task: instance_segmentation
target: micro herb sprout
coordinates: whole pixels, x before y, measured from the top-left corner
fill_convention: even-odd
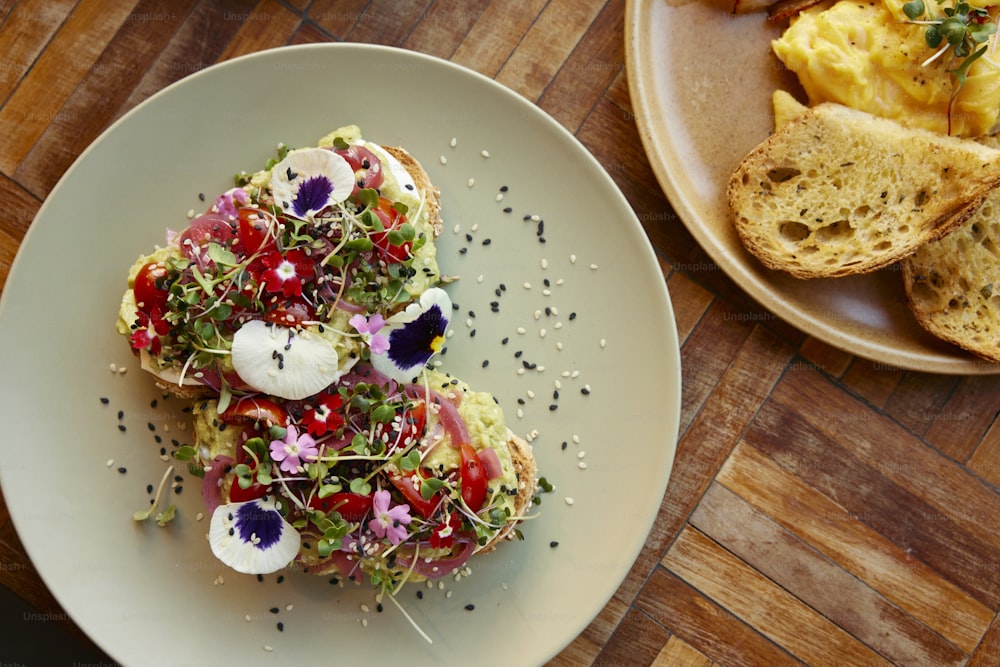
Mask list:
[[[953,58],[959,61],[955,68],[948,70],[953,78],[954,85],[948,108],[948,126],[950,135],[952,112],[957,95],[966,82],[970,67],[991,48],[987,43],[997,31],[997,25],[986,9],[971,6],[963,0],[950,7],[941,7],[943,15],[932,17],[924,0],[911,0],[903,5],[903,12],[912,23],[925,26],[924,38],[928,46],[938,50],[923,62],[924,67],[951,51]],[[935,4],[942,5],[944,0],[935,0]]]

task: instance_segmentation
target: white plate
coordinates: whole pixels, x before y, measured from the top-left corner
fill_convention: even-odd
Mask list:
[[[3,350],[0,464],[4,494],[20,537],[47,585],[74,620],[114,658],[126,664],[301,664],[326,657],[341,664],[364,659],[386,664],[539,663],[554,655],[583,630],[614,593],[642,546],[664,493],[672,464],[679,420],[680,382],[678,341],[665,283],[646,238],[627,202],[597,162],[567,131],[524,99],[487,78],[436,58],[379,46],[328,44],[284,48],[250,55],[201,71],[157,94],[115,124],[81,156],[48,197],[24,242],[0,303],[0,346]],[[538,431],[534,444],[541,473],[557,487],[523,529],[526,538],[472,562],[472,576],[431,590],[419,584],[404,588],[399,599],[434,643],[427,645],[390,604],[377,614],[368,586],[340,588],[298,572],[260,582],[217,565],[205,539],[207,520],[198,522],[199,484],[184,471],[177,521],[164,528],[132,522],[131,513],[148,505],[147,484],[156,484],[167,467],[155,438],[191,443],[179,402],[160,399],[113,327],[127,269],[136,256],[162,241],[165,228],[183,226],[189,209],[203,210],[199,192],[211,197],[230,186],[232,173],[261,167],[279,141],[304,146],[346,123],[357,123],[372,141],[405,146],[423,162],[442,192],[446,227],[438,257],[445,270],[463,279],[448,289],[459,306],[444,363],[446,369],[497,395],[515,432]],[[544,244],[539,239],[531,214],[544,219]],[[524,360],[542,367],[518,374]]]
[[[834,279],[799,280],[777,271],[767,270],[744,249],[732,225],[724,193],[730,176],[745,154],[767,137],[773,126],[771,95],[776,88],[798,91],[797,80],[771,53],[770,40],[781,35],[781,27],[767,23],[765,13],[731,16],[732,0],[629,0],[626,13],[626,50],[631,98],[644,147],[660,183],[684,224],[718,267],[751,296],[777,316],[810,335],[833,346],[876,362],[876,369],[909,369],[939,373],[968,374],[1000,374],[1000,364],[986,362],[932,336],[919,326],[908,307],[897,266],[871,274]]]

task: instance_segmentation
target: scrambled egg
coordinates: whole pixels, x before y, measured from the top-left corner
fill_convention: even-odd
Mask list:
[[[855,0],[841,0],[835,4],[815,6],[801,13],[779,39],[772,41],[772,48],[779,59],[797,75],[812,105],[824,102],[835,102],[912,126],[921,127],[944,134],[949,132],[949,105],[954,89],[953,79],[949,71],[958,65],[950,53],[924,65],[935,52],[925,43],[924,26],[909,24],[902,10],[903,0],[877,0],[859,3]],[[1000,54],[989,51],[971,65],[965,85],[960,89],[951,112],[951,135],[974,137],[989,133],[995,127],[1000,110]],[[934,0],[928,0],[927,8],[939,11]]]

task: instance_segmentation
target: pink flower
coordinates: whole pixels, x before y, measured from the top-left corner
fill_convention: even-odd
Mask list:
[[[318,457],[318,448],[314,439],[308,434],[299,435],[294,425],[289,425],[286,430],[286,434],[284,440],[273,440],[270,444],[270,453],[273,460],[280,463],[280,469],[288,473],[301,472],[303,463],[315,461]]]
[[[380,313],[376,313],[367,318],[360,314],[355,315],[349,320],[349,324],[355,328],[362,336],[369,346],[372,354],[379,355],[384,354],[389,348],[389,342],[387,337],[376,333],[384,326],[385,322],[383,317]]]
[[[379,490],[374,493],[373,504],[373,510],[374,518],[369,521],[368,527],[379,538],[387,538],[394,546],[407,538],[406,526],[412,521],[407,504],[401,504],[390,508],[391,497],[387,490]]]
[[[231,219],[236,219],[238,212],[238,208],[249,203],[249,196],[246,191],[241,188],[234,188],[218,196],[215,202],[215,210],[221,214]]]
[[[169,332],[169,326],[162,316],[159,307],[153,307],[149,313],[140,310],[137,315],[137,322],[130,339],[131,344],[134,349],[148,349],[153,356],[158,356],[162,350],[162,343],[160,337]]]
[[[303,281],[312,277],[314,269],[313,261],[300,249],[292,249],[283,255],[276,250],[263,258],[263,263],[267,267],[262,276],[265,282],[265,288],[270,292],[281,292],[285,297],[301,296]]]

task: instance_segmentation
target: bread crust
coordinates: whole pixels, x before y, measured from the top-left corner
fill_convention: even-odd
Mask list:
[[[443,223],[440,213],[441,208],[440,191],[438,187],[434,185],[421,163],[402,147],[394,146],[383,146],[382,148],[400,162],[413,178],[416,187],[425,194],[429,219],[435,233],[435,238],[443,232]]]

